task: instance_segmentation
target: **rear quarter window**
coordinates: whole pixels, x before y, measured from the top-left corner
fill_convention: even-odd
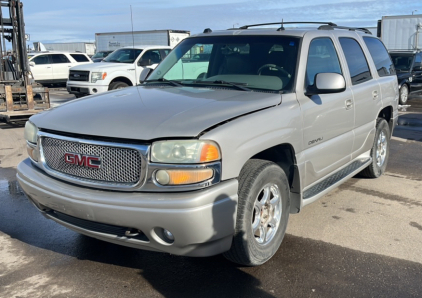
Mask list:
[[[378,39],[371,37],[363,37],[364,41],[370,53],[376,67],[379,76],[381,77],[386,76],[395,75],[395,71],[393,63],[383,43]]]
[[[79,54],[70,54],[70,56],[78,62],[90,62],[90,61],[85,55]]]

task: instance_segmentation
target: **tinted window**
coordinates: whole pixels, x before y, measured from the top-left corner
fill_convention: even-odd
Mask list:
[[[70,54],[72,57],[73,58],[78,62],[90,62],[90,61],[85,55],[81,54]]]
[[[333,43],[330,38],[319,38],[312,40],[310,46],[308,56],[306,74],[306,79],[307,81],[305,85],[314,85],[315,76],[319,73],[337,73],[342,74],[342,72],[339,61],[338,56]]]
[[[32,61],[37,65],[46,64],[50,64],[48,55],[41,55],[36,57],[31,60]]]
[[[363,38],[375,64],[378,74],[380,77],[384,76],[395,75],[395,71],[390,57],[385,47],[379,39],[368,37]]]
[[[359,84],[372,79],[371,73],[370,73],[367,61],[361,48],[358,42],[351,38],[340,38],[339,40],[346,58],[353,85]]]
[[[406,72],[410,71],[410,68],[412,64],[413,59],[413,55],[409,54],[395,53],[391,53],[390,55],[395,67],[395,70],[399,72]]]
[[[54,63],[70,63],[69,59],[64,55],[62,54],[55,54],[51,55],[52,57],[53,64]]]
[[[418,54],[417,56],[416,54],[414,66],[412,67],[416,68],[420,68],[421,66],[421,54]],[[421,69],[417,69],[415,70],[419,70]]]
[[[161,54],[159,50],[150,50],[146,52],[142,55],[141,61],[144,60],[150,59],[152,64],[157,64],[161,62]]]

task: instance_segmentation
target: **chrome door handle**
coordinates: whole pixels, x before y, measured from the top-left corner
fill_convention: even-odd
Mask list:
[[[349,99],[345,101],[346,110],[350,109],[353,105],[352,101],[353,100]]]
[[[374,90],[372,93],[373,99],[377,99],[378,97],[378,91]]]

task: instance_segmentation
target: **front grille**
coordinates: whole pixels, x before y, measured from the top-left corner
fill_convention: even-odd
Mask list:
[[[89,80],[89,71],[82,71],[70,70],[69,73],[69,81],[84,81],[88,82]]]
[[[52,210],[46,212],[48,215],[57,219],[64,222],[86,230],[107,234],[114,236],[122,237],[126,237],[125,231],[132,229],[119,226],[104,224],[92,221],[82,219],[71,216]],[[149,240],[145,234],[141,231],[137,230],[139,234],[129,238],[148,242]]]
[[[42,146],[42,150],[47,166],[51,169],[74,178],[91,181],[96,183],[117,184],[135,184],[140,181],[141,173],[141,157],[140,152],[134,149],[90,144],[83,143],[47,137],[43,137],[41,142]],[[65,153],[79,154],[82,156],[94,156],[100,158],[101,164],[99,168],[92,168],[81,165],[65,163]]]

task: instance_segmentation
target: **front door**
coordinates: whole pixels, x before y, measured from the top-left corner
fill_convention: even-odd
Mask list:
[[[40,82],[52,81],[53,79],[53,71],[51,58],[49,54],[42,54],[44,55],[39,55],[35,57],[30,60],[30,65],[31,71],[35,80],[35,81]]]

